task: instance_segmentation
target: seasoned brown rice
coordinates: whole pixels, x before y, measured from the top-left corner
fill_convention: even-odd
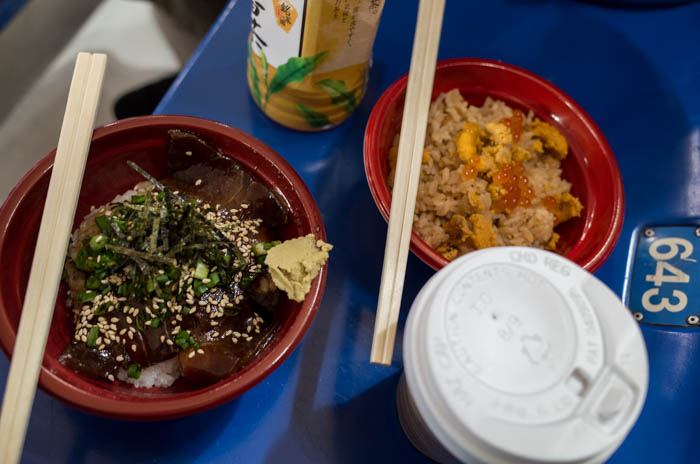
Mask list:
[[[470,105],[456,88],[437,97],[430,107],[423,161],[414,218],[413,227],[420,237],[449,260],[477,248],[500,245],[518,245],[555,249],[559,235],[553,230],[556,225],[580,214],[581,204],[570,192],[571,184],[561,178],[560,160],[566,156],[568,149],[565,139],[554,127],[535,118],[532,112],[525,115],[513,110],[503,102],[487,98],[482,107]],[[398,134],[389,154],[389,185],[392,186],[395,172]]]

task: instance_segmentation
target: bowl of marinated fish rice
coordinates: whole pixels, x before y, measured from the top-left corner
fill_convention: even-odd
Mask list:
[[[548,81],[522,68],[498,61],[474,58],[458,58],[441,61],[437,64],[422,155],[420,176],[412,227],[411,250],[436,271],[460,256],[475,250],[495,246],[525,246],[546,249],[565,256],[589,271],[595,271],[613,250],[621,231],[624,208],[624,195],[621,177],[614,155],[603,134],[588,114],[568,95]],[[388,219],[398,157],[399,137],[407,79],[405,75],[391,85],[379,99],[371,114],[365,131],[364,160],[369,187],[381,214]]]
[[[316,312],[323,293],[330,248],[316,203],[300,177],[280,155],[250,135],[216,122],[186,116],[148,116],[119,121],[95,130],[87,162],[71,239],[65,250],[54,250],[67,256],[39,379],[40,387],[64,402],[91,413],[123,419],[148,420],[178,417],[214,407],[250,389],[279,365],[301,341]],[[48,154],[22,178],[0,209],[0,341],[5,354],[11,357],[55,152]]]

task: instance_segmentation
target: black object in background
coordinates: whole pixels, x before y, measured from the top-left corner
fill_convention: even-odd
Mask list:
[[[152,114],[160,101],[174,81],[178,74],[175,74],[164,78],[128,93],[119,98],[115,103],[114,108],[114,112],[117,119],[122,119],[130,117],[148,115]]]

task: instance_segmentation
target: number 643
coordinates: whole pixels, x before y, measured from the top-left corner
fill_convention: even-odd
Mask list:
[[[645,278],[647,282],[653,282],[655,287],[646,290],[642,296],[642,305],[645,310],[652,312],[658,312],[665,310],[672,312],[682,311],[688,303],[687,295],[681,290],[673,289],[672,294],[673,302],[668,297],[659,297],[659,287],[664,283],[689,283],[690,276],[666,261],[675,257],[680,253],[680,259],[688,261],[696,261],[690,258],[693,251],[693,244],[685,239],[674,237],[666,237],[653,242],[649,250],[651,257],[657,260],[655,274],[647,274]]]

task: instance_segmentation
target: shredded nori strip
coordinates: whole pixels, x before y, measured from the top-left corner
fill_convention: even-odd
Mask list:
[[[135,259],[133,260],[142,267],[141,261],[147,261],[156,262],[164,264],[176,265],[176,260],[150,253],[137,251],[132,249],[109,244],[104,247],[119,254]]]
[[[134,162],[129,160],[127,163],[130,167],[136,171],[152,183],[158,189],[165,193],[166,199],[170,197],[178,201],[183,207],[189,203],[185,195],[181,196],[173,192],[143,169]],[[247,261],[237,246],[232,242],[216,227],[212,224],[201,214],[193,208],[191,211],[204,225],[208,226],[211,232],[221,241],[225,242],[233,251],[238,261],[244,266],[248,264]]]

